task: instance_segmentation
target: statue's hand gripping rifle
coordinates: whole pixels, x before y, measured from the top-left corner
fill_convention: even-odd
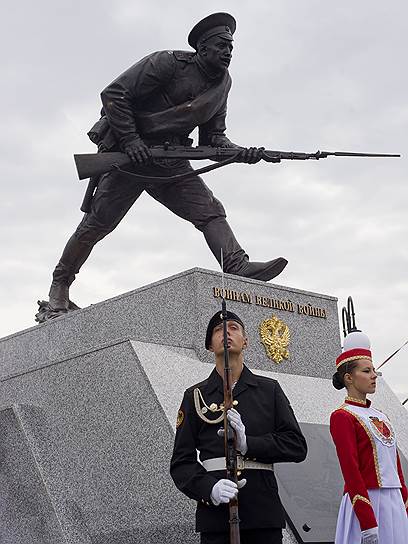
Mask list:
[[[206,146],[189,147],[166,144],[162,146],[153,146],[149,148],[153,160],[158,159],[211,160],[220,161],[216,164],[208,166],[196,171],[197,174],[206,172],[236,161],[242,150],[241,148],[221,148]],[[80,180],[99,176],[110,171],[127,167],[132,163],[127,154],[119,152],[104,152],[106,153],[82,154],[74,155],[75,162]],[[343,157],[399,157],[399,154],[383,154],[371,153],[318,151],[314,153],[290,152],[285,151],[263,150],[262,158],[265,162],[278,163],[284,160],[319,160],[330,156]],[[162,181],[170,181],[186,175],[180,175],[151,179]],[[146,179],[146,176],[133,175],[137,177]]]

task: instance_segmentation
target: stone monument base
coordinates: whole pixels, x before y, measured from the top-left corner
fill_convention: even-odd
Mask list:
[[[204,349],[205,328],[210,317],[220,306],[220,273],[193,269],[0,340],[0,516],[1,536],[6,544],[124,544],[199,543],[199,537],[194,532],[194,503],[176,489],[168,474],[177,413],[184,389],[208,376],[213,367],[213,359]],[[340,345],[336,298],[226,275],[227,305],[246,322],[250,342],[245,359],[252,371],[278,379],[302,425],[315,424],[327,426],[330,412],[341,404],[344,394],[333,389],[330,378]],[[312,522],[311,507],[294,496],[293,487],[277,466],[277,473],[288,516],[291,511],[290,500],[301,506],[285,532],[284,542],[331,542],[321,536],[325,531],[334,536],[333,522],[341,496],[341,489],[321,489],[326,501],[330,495],[335,505],[319,517],[325,520],[323,528]],[[268,356],[259,334],[259,324],[273,317],[280,319],[290,330],[289,355],[278,364]],[[375,406],[386,411],[396,428],[402,453],[408,458],[408,416],[383,379],[379,379]],[[324,478],[315,471],[313,481],[324,487],[324,481],[341,481]],[[302,523],[311,524],[311,530],[302,531]],[[328,445],[327,457],[333,457]]]

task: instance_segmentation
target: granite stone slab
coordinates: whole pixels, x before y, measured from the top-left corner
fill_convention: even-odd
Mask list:
[[[131,343],[164,410],[170,423],[174,426],[179,406],[185,389],[205,379],[212,372],[213,364],[202,363],[193,349],[185,349],[140,342]],[[345,396],[345,390],[339,391],[333,387],[330,379],[299,375],[264,371],[254,367],[248,363],[249,368],[255,373],[278,380],[290,402],[297,418],[301,422],[310,423],[329,424],[330,414],[343,403]],[[375,407],[387,414],[392,422],[398,436],[399,447],[408,458],[408,413],[382,377],[377,379],[377,392],[371,398]],[[163,380],[163,365],[165,365],[167,375],[171,376],[171,380]]]
[[[161,542],[165,532],[168,544],[179,543],[178,535],[183,535],[183,541],[188,544],[197,541],[193,531],[194,508],[191,502],[176,490],[169,475],[169,464],[173,442],[173,432],[154,391],[129,342],[119,344],[17,376],[0,383],[0,407],[15,402],[34,404],[42,409],[52,430],[52,443],[41,437],[42,427],[31,426],[33,450],[42,451],[48,491],[56,511],[64,506],[63,494],[69,494],[75,504],[70,504],[73,519],[78,514],[93,543],[108,541],[112,544],[126,541],[154,543]],[[61,473],[55,475],[51,461],[56,455],[60,460]]]
[[[41,469],[51,503],[66,531],[76,525],[78,536],[88,535],[95,544],[119,544],[139,542],[155,543],[165,539],[171,544],[182,541],[188,543],[198,542],[194,530],[194,504],[175,489],[168,472],[174,434],[176,414],[184,389],[209,375],[214,365],[201,361],[194,350],[150,343],[125,341],[4,380],[0,384],[0,408],[15,402],[33,404],[41,409],[19,407],[19,417],[32,453]],[[328,379],[264,371],[252,368],[257,373],[278,379],[291,402],[299,421],[327,424],[330,412],[342,403],[343,393],[335,390]],[[399,434],[399,444],[404,454],[408,456],[407,415],[384,381],[380,378],[375,403],[381,410],[385,407]],[[289,532],[285,532],[285,542],[294,542]]]
[[[26,435],[20,423],[16,407],[0,409],[0,544],[65,544],[63,533],[47,489],[37,465],[36,460]]]
[[[58,445],[53,438],[53,430],[44,410],[38,407],[21,404],[14,404],[13,408],[32,452],[38,470],[54,509],[66,544],[91,544],[90,535],[81,511],[72,494],[69,486],[64,479],[62,466],[63,460]]]
[[[327,463],[323,463],[326,471],[323,477],[320,472],[323,466],[309,457],[317,453],[311,448],[305,469],[300,465],[294,465],[292,469],[279,464],[275,468],[279,479],[281,473],[280,466],[284,467],[283,475],[294,472],[307,481],[312,490],[309,474],[311,466],[315,471],[315,477],[311,480],[316,482],[317,487],[321,484],[320,494],[322,501],[326,493],[327,510],[325,522],[320,519],[320,525],[314,520],[312,533],[303,533],[308,542],[312,542],[314,533],[328,533],[334,535],[337,511],[342,495],[342,478],[328,429],[330,414],[344,402],[345,391],[334,390],[330,379],[270,372],[251,368],[254,373],[278,380],[290,401],[298,421],[306,428],[312,424],[319,424],[329,446],[324,455],[331,460],[329,472]],[[131,342],[142,365],[170,422],[174,425],[184,390],[192,385],[205,379],[212,371],[213,365],[202,363],[194,350],[147,344],[140,342]],[[404,455],[408,457],[408,414],[382,377],[378,378],[377,393],[371,397],[375,406],[389,415],[397,433],[399,447]],[[288,526],[284,533],[284,543],[298,542]],[[283,495],[288,499],[288,506],[294,507],[288,495],[288,480],[286,475],[280,484],[285,486]],[[171,380],[163,380],[163,364],[166,368],[166,375],[171,376]],[[336,482],[335,486],[331,484],[327,487],[327,482]],[[325,523],[330,523],[330,527],[325,527]],[[299,495],[296,500],[302,501]],[[323,513],[325,508],[320,504]]]
[[[0,379],[4,378],[57,361],[61,361],[102,346],[126,339],[194,349],[202,361],[210,362],[213,358],[204,348],[205,331],[209,319],[220,307],[221,273],[200,269],[192,269],[152,284],[7,337],[0,341]],[[283,373],[327,377],[331,374],[332,364],[340,349],[336,298],[230,275],[225,275],[226,296],[229,309],[239,314],[246,324],[250,342],[246,355],[247,361],[255,368]],[[259,327],[262,321],[276,317],[287,326],[290,334],[287,359],[278,364],[269,358],[260,339]]]
[[[245,359],[252,368],[282,373],[308,375],[328,378],[332,373],[333,362],[340,352],[340,340],[336,298],[230,275],[225,275],[225,291],[228,309],[238,314],[245,323],[250,345],[246,350]],[[197,312],[197,329],[199,333],[194,340],[193,346],[202,361],[212,361],[214,357],[205,350],[204,335],[210,317],[221,308],[221,298],[213,296],[222,292],[221,274],[202,273],[196,276],[197,287],[196,306],[202,310]],[[287,325],[290,335],[290,340],[287,348],[289,353],[288,358],[278,363],[269,358],[260,337],[260,326],[262,322],[275,317]],[[327,317],[318,317],[312,314],[323,315]]]
[[[209,319],[220,307],[221,274],[199,269],[193,269],[0,340],[0,410],[17,420],[19,427],[9,422],[3,429],[15,429],[3,443],[9,459],[15,441],[21,458],[34,459],[36,470],[26,461],[32,484],[26,500],[37,495],[52,530],[60,530],[67,544],[113,544],[198,543],[198,537],[194,533],[194,503],[176,489],[169,475],[169,465],[173,444],[177,411],[185,389],[207,377],[213,369],[213,356],[204,349],[205,328]],[[330,413],[342,403],[345,394],[332,388],[331,377],[340,346],[336,298],[227,275],[225,282],[228,307],[245,321],[250,343],[245,353],[246,364],[255,372],[278,380],[289,399],[300,422],[328,424]],[[275,316],[286,324],[290,333],[289,356],[278,365],[268,357],[259,335],[260,322]],[[408,458],[408,415],[383,379],[379,379],[374,404],[389,415],[397,431],[401,450]],[[17,526],[22,514],[14,502],[7,512]],[[297,541],[288,528],[284,534],[284,543],[291,544]],[[0,411],[0,453],[3,446]],[[18,539],[3,544],[21,544]],[[60,544],[57,536],[52,543]]]

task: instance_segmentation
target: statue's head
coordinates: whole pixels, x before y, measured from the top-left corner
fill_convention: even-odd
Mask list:
[[[216,13],[208,16],[197,23],[191,31],[188,37],[188,42],[197,52],[204,64],[213,72],[222,72],[228,69],[231,60],[233,45],[233,37],[236,27],[236,21],[229,13]]]

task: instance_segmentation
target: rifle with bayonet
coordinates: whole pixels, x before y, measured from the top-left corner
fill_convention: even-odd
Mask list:
[[[152,160],[169,159],[200,160],[206,159],[219,161],[219,164],[200,169],[200,173],[214,169],[234,161],[243,149],[237,148],[225,148],[205,146],[192,147],[188,146],[170,145],[165,144],[161,146],[153,146],[149,148]],[[115,169],[125,168],[131,164],[131,160],[127,154],[119,152],[105,152],[89,154],[78,154],[74,155],[75,162],[80,180],[99,176]],[[285,160],[319,160],[330,156],[341,157],[400,157],[400,154],[367,153],[330,151],[318,151],[314,153],[293,152],[269,150],[262,150],[262,159],[266,162],[278,163]],[[163,180],[175,178],[173,176],[169,178],[154,178]]]
[[[238,484],[238,472],[236,440],[235,433],[228,421],[227,415],[227,411],[233,407],[233,398],[232,389],[231,370],[229,363],[227,336],[227,314],[225,297],[222,301],[223,334],[224,348],[224,368],[223,379],[224,401],[224,424],[223,428],[224,446],[226,462],[226,478]],[[240,521],[238,511],[238,495],[234,498],[230,499],[229,506],[230,544],[240,544],[240,532],[239,525]]]
[[[227,413],[234,405],[232,388],[231,369],[229,362],[228,342],[227,329],[227,320],[228,318],[225,298],[224,277],[223,251],[221,248],[221,260],[223,293],[222,302],[222,312],[221,312],[223,327],[224,368],[223,373],[223,390],[224,394],[223,407],[223,426],[218,432],[219,436],[224,437],[224,447],[226,463],[226,478],[234,482],[238,485],[238,454],[236,444],[236,434],[228,420]],[[240,530],[239,526],[240,522],[238,510],[238,495],[230,500],[228,505],[229,509],[230,544],[240,544]]]

